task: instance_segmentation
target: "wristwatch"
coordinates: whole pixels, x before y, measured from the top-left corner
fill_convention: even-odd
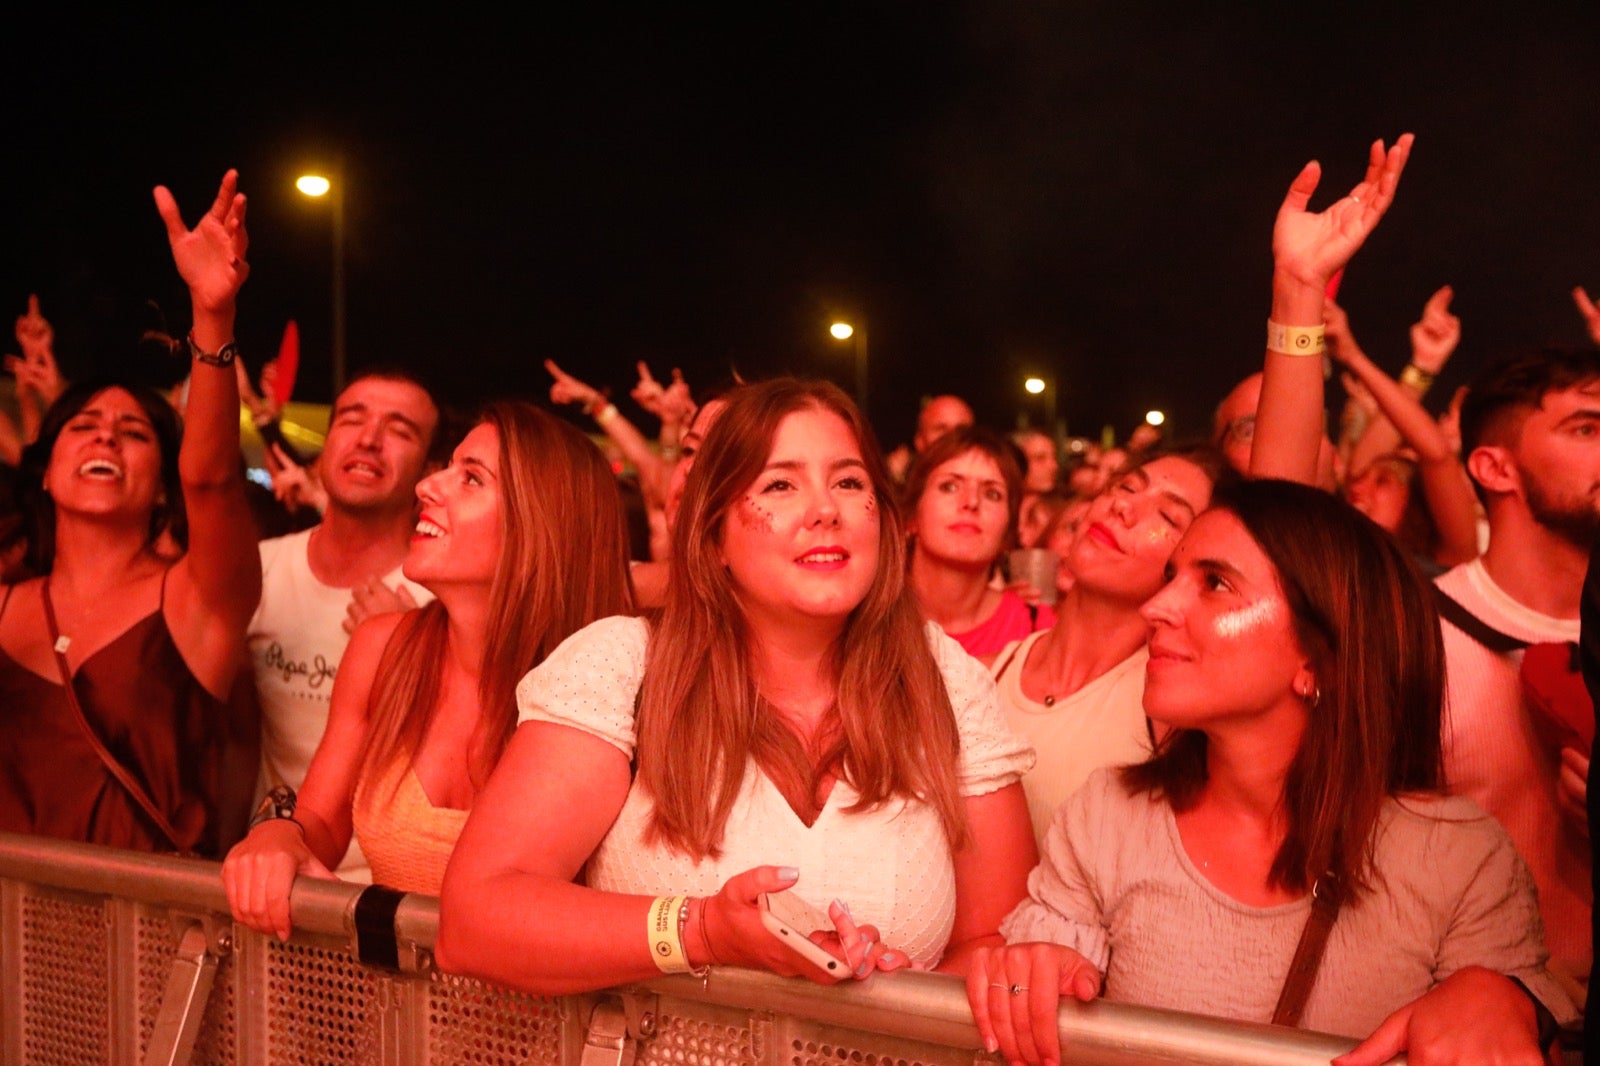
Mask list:
[[[200,362],[217,367],[230,367],[240,352],[235,341],[226,342],[216,353],[207,353],[196,343],[191,330],[187,338],[187,345],[192,356]]]
[[[297,797],[295,790],[285,785],[279,785],[268,791],[253,815],[249,824],[251,828],[265,821],[276,819],[288,819],[293,820],[296,807]]]

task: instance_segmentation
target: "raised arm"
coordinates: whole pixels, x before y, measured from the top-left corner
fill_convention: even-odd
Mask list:
[[[237,294],[250,270],[246,261],[245,197],[237,191],[237,171],[225,174],[213,204],[192,230],[186,228],[170,191],[159,185],[154,191],[155,204],[165,225],[177,269],[189,288],[193,309],[191,384],[178,463],[190,531],[190,549],[174,570],[169,585],[167,616],[175,640],[191,668],[213,693],[225,697],[239,658],[237,648],[259,597],[261,576],[254,525],[246,499],[239,443],[239,397],[234,367],[229,365]]]
[[[1354,346],[1330,347],[1335,359],[1363,385],[1376,402],[1385,419],[1367,431],[1367,439],[1379,433],[1390,446],[1385,453],[1371,454],[1365,438],[1352,454],[1351,472],[1352,476],[1402,442],[1417,454],[1422,491],[1439,533],[1438,562],[1449,567],[1470,560],[1478,555],[1475,498],[1463,464],[1436,420],[1424,409],[1414,390],[1389,377]],[[1429,312],[1441,310],[1436,293],[1418,326],[1428,322]],[[1431,324],[1438,330],[1448,330],[1450,324],[1437,321]],[[1440,290],[1447,306],[1449,289]],[[1445,307],[1444,314],[1452,321],[1456,320]],[[1459,336],[1459,322],[1455,322],[1454,333]]]
[[[564,371],[553,360],[545,359],[545,367],[554,379],[550,392],[552,402],[577,404],[594,420],[598,427],[610,437],[639,472],[642,486],[664,484],[663,464],[641,432],[610,403],[602,393]]]
[[[1600,346],[1600,309],[1589,296],[1584,287],[1576,286],[1572,293],[1575,305],[1584,320],[1587,332],[1594,343]]]
[[[1308,163],[1293,181],[1277,215],[1273,236],[1274,271],[1272,307],[1250,472],[1255,477],[1276,477],[1315,485],[1318,454],[1323,434],[1322,326],[1326,288],[1331,277],[1345,266],[1371,233],[1391,203],[1412,144],[1412,135],[1404,134],[1387,152],[1381,140],[1373,142],[1364,179],[1345,196],[1320,213],[1309,212],[1308,203],[1322,175],[1318,162]]]

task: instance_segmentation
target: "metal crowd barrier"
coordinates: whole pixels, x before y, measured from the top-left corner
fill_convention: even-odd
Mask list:
[[[960,981],[943,975],[900,973],[829,987],[742,970],[717,969],[706,982],[680,975],[592,995],[545,999],[437,971],[431,963],[438,903],[429,897],[401,896],[376,928],[354,914],[363,887],[301,878],[292,892],[294,936],[285,944],[231,923],[216,864],[0,833],[0,1060],[7,1064],[187,1063],[302,1066],[443,1064],[570,1066],[994,1066],[999,1060],[982,1052]],[[1323,1035],[1107,1003],[1061,1007],[1064,1066],[1268,1066],[1323,1066],[1353,1042]],[[375,955],[388,957],[388,967],[359,962]]]

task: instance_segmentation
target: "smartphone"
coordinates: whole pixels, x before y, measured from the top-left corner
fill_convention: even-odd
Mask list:
[[[808,935],[813,931],[834,929],[833,923],[826,913],[790,891],[763,894],[760,898],[762,924],[796,952],[830,974],[839,974],[845,971],[846,963],[810,940]]]

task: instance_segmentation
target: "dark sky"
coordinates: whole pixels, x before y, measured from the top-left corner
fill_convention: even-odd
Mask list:
[[[847,352],[824,332],[834,313],[869,322],[874,419],[890,442],[907,436],[919,395],[956,390],[997,426],[1014,422],[1024,371],[1054,373],[1073,432],[1126,431],[1152,406],[1199,432],[1227,385],[1258,365],[1267,306],[1271,220],[1288,181],[1308,158],[1323,159],[1328,190],[1356,181],[1368,141],[1413,129],[1419,139],[1395,207],[1350,270],[1342,296],[1368,352],[1395,371],[1405,362],[1405,329],[1436,286],[1454,283],[1466,335],[1446,387],[1507,347],[1583,337],[1567,291],[1600,286],[1600,5],[1577,3],[1508,14],[1509,5],[1315,6],[1261,16],[1204,5],[1030,3],[521,7],[510,23],[434,5],[426,18],[379,14],[118,15],[15,26],[1,83],[12,117],[0,310],[40,291],[69,375],[115,366],[157,299],[178,331],[187,315],[147,189],[167,182],[192,219],[233,164],[251,201],[252,267],[239,326],[248,359],[272,353],[286,317],[300,320],[306,354],[299,399],[326,400],[330,258],[326,215],[290,187],[303,164],[341,165],[348,186],[350,359],[425,367],[449,399],[546,395],[545,356],[625,395],[636,358],[705,383],[735,367],[751,376],[787,371],[851,380]]]

